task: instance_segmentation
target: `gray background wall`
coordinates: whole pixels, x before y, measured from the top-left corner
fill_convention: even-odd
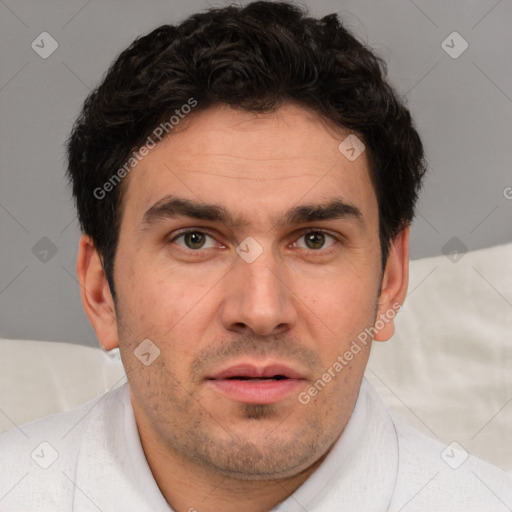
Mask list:
[[[174,23],[193,12],[229,2],[143,0],[46,0],[42,2],[23,0],[0,0],[0,240],[0,337],[62,341],[96,346],[97,341],[81,306],[75,269],[79,232],[70,191],[64,177],[65,163],[63,144],[88,92],[96,86],[112,59],[136,37],[163,23]],[[314,16],[338,12],[348,27],[387,60],[390,79],[409,106],[426,147],[430,170],[412,233],[412,258],[442,254],[453,248],[462,252],[512,241],[512,138],[512,2],[508,0],[385,0],[324,0],[305,3]],[[49,33],[59,47],[45,59],[54,44],[43,32]]]

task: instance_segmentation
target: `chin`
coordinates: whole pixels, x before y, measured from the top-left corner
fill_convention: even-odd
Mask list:
[[[260,437],[252,428],[245,432],[245,436],[239,433],[233,434],[227,439],[216,439],[211,435],[202,435],[201,442],[195,442],[193,446],[189,446],[184,455],[206,469],[233,479],[249,481],[286,479],[297,475],[311,468],[323,458],[335,440],[325,433],[317,422],[310,422],[308,426],[304,426],[297,431],[292,432],[283,425],[281,435],[275,435],[279,430],[279,425],[265,435],[266,429],[261,431]]]

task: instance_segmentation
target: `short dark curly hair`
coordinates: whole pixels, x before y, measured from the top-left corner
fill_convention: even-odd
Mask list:
[[[115,186],[107,193],[97,193],[141,146],[154,129],[192,98],[197,102],[196,112],[221,103],[250,112],[272,112],[287,102],[296,103],[358,134],[366,146],[370,164],[370,173],[379,205],[379,224],[382,266],[386,263],[391,240],[412,221],[416,200],[426,168],[421,140],[412,123],[410,114],[386,80],[386,64],[344,28],[335,13],[316,20],[299,7],[283,2],[257,1],[243,7],[234,5],[195,14],[176,26],[164,25],[137,39],[112,64],[102,82],[87,98],[67,143],[68,168],[82,231],[90,236],[101,257],[104,270],[114,299],[114,263],[122,213],[123,185]]]

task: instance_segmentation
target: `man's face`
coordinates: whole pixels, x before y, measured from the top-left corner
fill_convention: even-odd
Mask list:
[[[120,349],[129,382],[138,428],[167,449],[216,472],[242,479],[289,477],[305,469],[324,455],[344,429],[352,411],[369,354],[369,344],[365,346],[313,396],[309,402],[299,400],[348,349],[358,334],[375,323],[381,275],[377,201],[370,178],[366,153],[351,162],[337,147],[348,134],[326,124],[315,114],[289,104],[275,113],[257,115],[219,106],[194,114],[138,164],[128,178],[115,266],[116,310]],[[189,217],[171,200],[180,199],[198,205]],[[325,216],[309,217],[302,208],[330,206]],[[143,340],[151,339],[149,354],[139,359],[134,352]],[[218,205],[226,219],[205,210],[205,205]],[[155,347],[161,352],[150,365],[142,364],[157,354]]]

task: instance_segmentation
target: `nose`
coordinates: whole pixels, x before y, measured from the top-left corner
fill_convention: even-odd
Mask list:
[[[252,263],[248,263],[241,258],[234,263],[235,267],[228,275],[227,291],[220,310],[221,322],[227,330],[233,331],[244,334],[249,330],[256,334],[263,336],[279,334],[294,327],[297,317],[294,296],[291,287],[291,283],[286,282],[282,266],[275,258],[270,249],[265,251]]]

